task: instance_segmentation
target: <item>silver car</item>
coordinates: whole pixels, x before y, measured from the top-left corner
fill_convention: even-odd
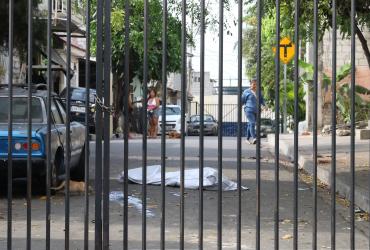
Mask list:
[[[217,135],[218,133],[218,124],[214,117],[211,115],[205,115],[204,118],[204,133],[208,135]],[[200,115],[195,115],[191,116],[189,121],[188,122],[188,127],[187,125],[189,135],[199,135],[200,133]]]

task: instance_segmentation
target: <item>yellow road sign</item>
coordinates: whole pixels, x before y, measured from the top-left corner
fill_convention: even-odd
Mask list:
[[[288,64],[293,58],[295,53],[295,46],[294,44],[288,37],[284,37],[284,38],[280,40],[280,46],[279,44],[280,50],[280,59],[284,64]],[[276,49],[274,46],[273,49],[274,54],[276,53]]]

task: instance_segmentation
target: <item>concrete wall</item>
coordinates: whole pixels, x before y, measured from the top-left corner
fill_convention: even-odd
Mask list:
[[[355,52],[356,51],[355,57],[356,71],[356,84],[370,89],[370,70],[364,53],[360,42],[356,36]],[[337,70],[339,70],[343,65],[351,63],[351,43],[350,39],[342,39],[341,33],[337,32]],[[323,51],[322,55],[323,63],[323,69],[324,73],[331,77],[332,71],[332,31],[330,30],[325,33],[323,40]],[[331,120],[331,90],[329,86],[329,89],[323,91],[323,124],[330,124]],[[367,41],[370,41],[370,33],[369,29],[363,30],[363,34]],[[341,83],[349,83],[351,79],[350,75],[341,81]]]
[[[351,43],[350,39],[343,39],[339,31],[337,33],[337,70],[346,63],[350,63],[351,57]],[[324,66],[324,70],[331,70],[332,66],[332,31],[330,30],[325,33],[323,39],[324,47],[322,57],[323,55]],[[367,61],[362,48],[360,41],[356,37],[356,56],[355,54],[356,60],[356,66],[368,66]],[[365,38],[370,42],[370,31],[367,29],[363,31],[363,33]]]
[[[194,96],[200,96],[200,72],[193,72],[193,78],[192,85],[190,88],[190,93]],[[205,96],[212,95],[213,93],[213,84],[210,80],[210,74],[209,72],[205,72],[204,75],[204,88]]]
[[[13,83],[18,84],[25,83],[26,78],[25,72],[26,70],[25,65],[21,63],[20,59],[16,52],[14,52],[13,63]],[[2,73],[2,75],[0,75],[0,84],[7,84],[8,82],[8,61],[9,59],[7,51],[4,51],[0,49],[0,65]]]
[[[356,40],[356,53],[355,57],[356,71],[356,84],[363,86],[370,89],[370,70],[360,42],[357,38]],[[342,66],[351,62],[351,44],[350,39],[342,39],[340,34],[338,31],[337,38],[337,70]],[[323,67],[324,71],[327,75],[331,76],[332,68],[332,36],[330,31],[327,31],[323,39],[323,45],[324,47],[322,55],[323,59]],[[370,40],[370,32],[368,29],[362,33],[369,43]],[[344,82],[350,82],[350,76],[349,76],[342,81]],[[331,99],[326,97],[325,99]]]

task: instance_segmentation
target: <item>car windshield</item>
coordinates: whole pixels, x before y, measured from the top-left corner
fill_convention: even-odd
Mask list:
[[[181,114],[181,110],[180,107],[166,107],[166,115],[179,115]],[[162,113],[162,107],[159,111],[160,116]]]
[[[86,94],[86,89],[72,89],[71,100],[76,101],[85,102]],[[90,103],[94,103],[95,101],[95,90],[90,89]],[[65,98],[66,98],[66,89],[62,92],[61,96]]]
[[[273,124],[272,121],[273,120],[267,119],[261,119],[261,125],[270,126]]]
[[[27,102],[28,98],[26,97],[13,97],[13,122],[16,123],[27,123],[28,121],[28,109]],[[43,121],[43,113],[42,106],[40,100],[40,99],[34,97],[33,99],[32,97],[32,111],[31,113],[32,123],[42,123]],[[0,106],[2,107],[0,110],[0,123],[8,123],[8,108],[9,106],[8,97],[0,97]]]
[[[204,116],[204,121],[207,122],[213,122],[214,120],[215,119],[211,116],[209,115],[205,115],[207,116]],[[199,116],[195,116],[191,117],[191,122],[200,122],[200,116],[198,115]]]

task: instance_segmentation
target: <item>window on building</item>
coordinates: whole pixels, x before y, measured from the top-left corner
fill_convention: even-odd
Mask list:
[[[193,77],[193,81],[196,82],[200,82],[200,77]]]

